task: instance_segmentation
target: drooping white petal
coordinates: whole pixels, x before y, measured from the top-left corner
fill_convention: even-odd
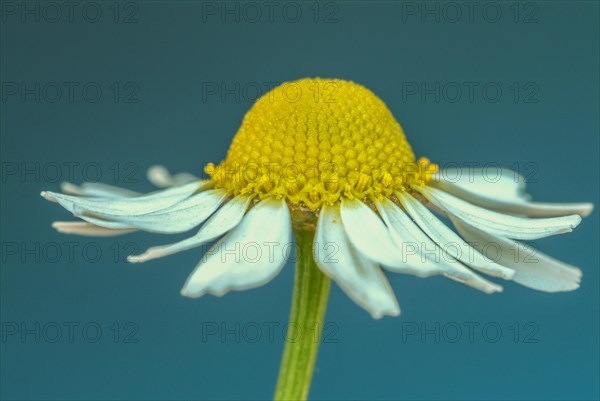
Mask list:
[[[419,226],[430,238],[449,253],[456,259],[473,268],[480,271],[491,275],[508,279],[512,278],[515,272],[490,260],[470,246],[461,238],[443,223],[420,202],[407,193],[403,193],[397,192],[398,198],[404,207]]]
[[[139,196],[142,195],[138,192],[102,183],[92,183],[90,182],[84,183],[78,186],[68,182],[63,182],[61,185],[61,189],[64,193],[79,196],[85,196],[107,198],[125,198]]]
[[[378,215],[360,200],[354,199],[343,199],[341,203],[341,217],[345,231],[354,247],[366,257],[376,262],[387,266],[400,267],[404,265],[398,249],[397,249],[389,232],[385,225]]]
[[[106,220],[98,217],[85,215],[75,215],[73,216],[78,217],[87,222],[93,225],[113,230],[136,230],[138,229],[129,225],[118,221]]]
[[[412,274],[421,277],[428,277],[432,275],[442,274],[444,270],[442,263],[437,263],[426,257],[423,247],[424,245],[419,237],[419,233],[425,235],[400,208],[388,199],[384,198],[382,202],[376,199],[374,201],[380,215],[388,228],[398,250],[406,266],[398,267],[383,266],[388,270],[395,272]]]
[[[481,291],[485,293],[490,294],[497,292],[502,292],[503,290],[502,286],[496,284],[485,279],[469,269],[461,265],[458,261],[457,264],[456,269],[463,269],[464,275],[468,277],[466,279],[457,275],[451,275],[447,273],[444,273],[444,276],[455,281]]]
[[[291,220],[289,211],[284,201],[268,198],[255,205],[237,226],[211,248],[200,263],[189,277],[182,290],[182,295],[190,297],[199,297],[207,293],[220,296],[231,290],[245,290],[265,284],[278,274],[288,258],[291,245]]]
[[[411,274],[422,277],[426,277],[435,274],[439,274],[458,282],[487,293],[501,292],[503,288],[481,277],[466,267],[436,244],[396,205],[385,197],[381,203],[377,202],[380,213],[390,229],[398,233],[396,239],[402,241],[401,247],[418,258],[414,263],[422,262]],[[389,271],[407,272],[386,267]]]
[[[530,218],[513,216],[491,211],[472,204],[436,188],[418,185],[412,187],[422,194],[428,200],[448,214],[454,216],[468,224],[478,227],[491,234],[503,237],[528,240],[541,238],[557,234],[569,232],[581,222],[581,216],[573,215],[563,217],[543,218]]]
[[[511,170],[503,168],[497,168],[493,166],[489,168],[454,168],[444,169],[434,174],[432,182],[435,185],[451,184],[455,188],[460,189],[462,193],[477,194],[494,199],[504,199],[508,201],[526,201],[531,198],[525,191],[526,180],[523,176]]]
[[[498,262],[515,270],[514,281],[530,288],[548,292],[572,291],[578,288],[581,278],[581,271],[576,267],[563,263],[524,244],[508,239],[494,236],[463,223],[456,219],[451,219],[459,232],[465,239],[471,242],[474,247],[489,254],[493,253],[492,257],[497,258]]]
[[[461,264],[445,252],[436,244],[409,218],[407,214],[389,199],[385,198],[381,202],[376,200],[376,205],[380,214],[388,227],[397,246],[401,251],[403,259],[414,271],[407,272],[420,277],[426,277],[437,274],[446,274],[468,280],[471,276]],[[399,269],[387,266],[385,268],[391,271],[405,273],[404,269]]]
[[[107,215],[105,219],[99,218],[85,214],[74,214],[78,217],[97,225],[109,228],[136,228],[152,232],[163,233],[177,233],[187,231],[203,223],[211,214],[215,212],[228,196],[227,190],[221,189],[215,189],[213,190],[207,190],[193,195],[168,208],[151,213],[129,216]]]
[[[219,237],[232,229],[240,223],[248,207],[251,197],[246,195],[239,195],[221,207],[201,228],[196,235],[178,242],[166,245],[153,247],[148,249],[142,254],[129,256],[127,261],[135,263],[143,262],[186,250],[205,244]]]
[[[324,205],[320,211],[313,249],[316,263],[321,270],[335,281],[349,297],[366,310],[376,319],[380,318],[386,315],[395,316],[400,315],[400,308],[387,279],[376,263],[361,255],[351,242],[344,227],[339,204],[332,206]]]
[[[78,221],[66,222],[57,221],[51,224],[58,232],[69,234],[75,234],[85,236],[105,237],[116,236],[136,231],[135,229],[111,229],[94,225],[87,222]]]
[[[207,182],[195,182],[167,189],[140,196],[128,198],[116,198],[110,199],[79,197],[50,192],[42,192],[41,195],[51,201],[55,201],[74,214],[89,213],[99,216],[129,216],[145,214],[167,208],[187,198],[195,192],[203,189],[210,184]]]
[[[584,217],[589,215],[592,211],[594,207],[592,203],[585,202],[577,203],[557,203],[535,202],[528,202],[520,204],[515,203],[513,204],[502,204],[500,201],[492,205],[494,209],[500,211],[505,211],[510,213],[526,215],[532,217],[542,217],[565,216],[575,214]]]
[[[593,209],[593,204],[589,203],[553,203],[531,202],[524,199],[511,197],[512,196],[504,197],[494,192],[486,192],[485,188],[481,188],[481,192],[476,193],[466,190],[458,184],[444,181],[433,182],[433,185],[442,190],[458,197],[470,203],[495,211],[518,215],[523,215],[531,217],[544,217],[565,216],[575,214],[582,216],[586,216],[590,214]]]
[[[154,185],[160,188],[166,188],[185,184],[196,181],[199,181],[199,178],[189,173],[180,173],[173,175],[171,175],[167,168],[163,166],[159,165],[154,165],[149,168],[147,172],[147,177],[150,182]]]

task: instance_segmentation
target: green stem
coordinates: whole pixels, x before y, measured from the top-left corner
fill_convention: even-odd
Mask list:
[[[296,231],[297,254],[295,280],[289,323],[290,339],[286,341],[285,347],[281,363],[279,376],[273,400],[306,400],[308,395],[320,341],[331,281],[319,270],[314,261],[312,250],[314,235],[314,231]]]

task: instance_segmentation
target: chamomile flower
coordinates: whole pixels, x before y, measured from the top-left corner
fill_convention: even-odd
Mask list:
[[[527,246],[513,240],[531,240],[571,231],[593,209],[590,203],[552,204],[531,202],[524,190],[524,179],[510,170],[501,170],[488,177],[485,170],[442,170],[423,157],[417,161],[403,131],[385,104],[365,87],[343,80],[304,79],[279,86],[259,99],[246,115],[223,163],[206,165],[205,170],[212,178],[203,181],[190,174],[171,175],[159,166],[148,172],[152,182],[166,189],[145,195],[101,184],[63,185],[64,193],[42,192],[46,199],[57,202],[84,222],[55,222],[58,231],[86,235],[117,235],[139,230],[168,234],[184,232],[201,225],[198,233],[182,241],[148,249],[145,253],[129,257],[130,262],[142,262],[194,248],[224,236],[213,249],[241,251],[252,243],[259,247],[251,257],[224,257],[222,252],[208,252],[189,278],[181,294],[196,298],[208,293],[220,296],[231,290],[244,290],[264,284],[276,276],[287,260],[292,227],[299,231],[315,230],[313,254],[318,267],[375,318],[400,314],[398,303],[382,270],[419,276],[442,275],[487,293],[502,291],[502,287],[483,278],[479,273],[514,281],[537,290],[553,292],[577,289],[581,275],[579,270],[537,252],[536,262],[520,260],[514,249]],[[430,207],[447,216],[460,234],[455,233],[430,211]],[[499,257],[494,260],[481,253],[492,243]],[[265,243],[283,248],[269,253]]]
[[[485,170],[440,169],[426,158],[416,159],[400,125],[383,102],[364,86],[344,80],[305,79],[280,85],[256,101],[243,120],[224,161],[217,165],[210,163],[204,168],[210,179],[202,180],[190,174],[171,175],[161,166],[150,169],[149,180],[163,189],[146,195],[101,184],[63,184],[63,193],[43,192],[42,196],[63,206],[81,221],[53,223],[60,232],[85,235],[119,235],[141,230],[165,234],[186,232],[200,225],[198,232],[179,242],[153,247],[141,254],[128,257],[130,262],[143,262],[197,247],[218,239],[190,275],[181,292],[185,296],[222,295],[232,290],[245,290],[266,284],[281,271],[290,253],[294,230],[297,244],[297,268],[291,320],[302,320],[305,326],[323,319],[331,277],[350,298],[376,318],[400,314],[400,307],[383,270],[425,277],[440,275],[487,293],[501,292],[502,286],[485,278],[481,274],[515,282],[540,291],[554,292],[575,290],[579,286],[581,271],[537,251],[532,259],[526,245],[518,240],[532,240],[572,231],[593,208],[589,203],[555,204],[533,202],[525,192],[523,177],[504,168],[489,177]],[[276,398],[306,398],[317,346],[308,341],[301,345],[286,345]],[[457,230],[451,229],[431,211],[447,217]],[[489,258],[485,250],[493,246],[495,258]]]

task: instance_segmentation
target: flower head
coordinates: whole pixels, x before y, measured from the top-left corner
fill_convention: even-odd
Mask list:
[[[316,210],[324,204],[332,205],[343,197],[363,199],[373,196],[392,196],[394,190],[404,190],[409,184],[417,182],[426,183],[431,175],[424,174],[435,172],[435,165],[426,170],[428,162],[425,158],[418,164],[402,129],[385,104],[368,89],[353,82],[340,80],[304,79],[279,86],[259,99],[247,113],[229,149],[226,160],[216,167],[212,164],[207,165],[206,172],[211,175],[216,187],[224,188],[234,194],[253,194],[262,199],[269,197],[284,198],[289,205],[304,207]]]
[[[524,190],[524,178],[504,168],[490,180],[484,169],[440,170],[423,157],[417,161],[402,129],[385,104],[369,90],[353,82],[338,80],[305,79],[280,85],[259,99],[246,115],[223,163],[206,165],[210,180],[200,180],[189,174],[171,176],[162,168],[152,168],[149,179],[165,189],[146,195],[98,184],[63,185],[64,194],[43,191],[42,196],[61,205],[84,222],[54,223],[58,231],[87,235],[115,235],[141,230],[163,233],[184,232],[202,224],[196,235],[176,243],[150,248],[143,254],[129,257],[130,262],[141,262],[193,248],[219,238],[187,280],[181,294],[192,297],[252,288],[269,282],[282,269],[290,253],[291,231],[314,231],[313,258],[319,268],[374,317],[399,314],[400,308],[382,269],[425,277],[439,274],[487,293],[502,291],[502,287],[482,277],[479,273],[514,281],[534,289],[551,292],[577,289],[582,272],[538,252],[534,262],[527,259],[526,245],[515,240],[531,240],[571,231],[593,209],[590,203],[554,204],[532,202]],[[457,233],[440,220],[432,210],[449,218]],[[484,251],[492,244],[497,257],[489,259]]]

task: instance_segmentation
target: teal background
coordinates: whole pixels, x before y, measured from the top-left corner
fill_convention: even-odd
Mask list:
[[[597,1],[517,3],[517,23],[514,2],[498,2],[503,16],[493,24],[476,11],[472,23],[465,15],[457,22],[440,10],[440,22],[425,14],[425,21],[405,12],[424,3],[347,1],[320,4],[316,23],[313,2],[297,2],[304,14],[294,23],[275,10],[273,20],[251,21],[253,14],[224,20],[202,11],[218,3],[149,1],[119,4],[119,22],[114,22],[113,2],[94,2],[103,12],[98,23],[87,22],[76,9],[72,22],[24,19],[3,7],[1,34],[1,143],[2,176],[0,233],[2,241],[0,395],[5,400],[67,400],[268,399],[272,395],[283,345],[282,326],[286,323],[293,281],[293,266],[289,264],[273,282],[256,290],[194,300],[181,297],[178,292],[203,252],[197,249],[140,265],[129,265],[122,260],[129,251],[168,242],[174,239],[146,233],[101,240],[60,235],[49,226],[53,220],[69,220],[69,214],[39,197],[40,190],[58,190],[60,181],[69,177],[65,163],[81,163],[72,171],[77,184],[96,174],[80,167],[86,163],[99,168],[102,181],[148,192],[152,188],[143,175],[147,167],[160,162],[174,171],[201,172],[204,162],[220,161],[251,102],[243,96],[206,94],[207,82],[247,88],[309,76],[345,78],[364,84],[383,99],[403,126],[415,153],[441,163],[490,163],[522,170],[530,180],[528,189],[538,201],[599,201],[599,9]],[[311,394],[312,399],[494,399],[599,399],[599,301],[598,214],[597,210],[571,234],[537,241],[543,251],[583,269],[583,282],[578,292],[544,294],[507,282],[501,295],[488,296],[440,278],[424,279],[388,274],[402,308],[402,316],[375,321],[333,285],[327,317],[329,341],[321,347]],[[13,83],[95,82],[104,90],[95,104],[75,92],[72,103],[64,97],[55,102],[9,94]],[[421,99],[402,91],[413,82],[430,88],[437,83],[498,83],[504,92],[496,103],[477,93],[473,100]],[[70,323],[102,328],[100,339],[91,343],[76,329],[72,343],[65,333],[56,343],[50,342],[52,326]],[[497,341],[477,329],[471,342],[465,330],[456,342],[448,330],[470,324],[503,329]],[[208,335],[205,329],[223,325],[241,335]],[[33,328],[35,335],[8,334],[15,324]],[[440,335],[439,341],[430,333],[421,339],[421,323]],[[102,250],[99,258],[82,253],[83,248]],[[509,87],[516,82],[521,91],[517,101]],[[67,255],[67,241],[76,241],[74,255]],[[263,331],[256,342],[250,331],[258,325]],[[267,325],[277,325],[273,339],[268,338]],[[125,14],[134,12],[136,21],[123,22]],[[61,166],[58,181],[51,177],[56,165]],[[120,89],[116,103],[112,86],[117,81]],[[418,326],[419,335],[408,335],[407,330]],[[445,3],[429,2],[427,6],[441,8]],[[24,166],[38,172],[21,175]],[[62,251],[56,258],[49,254],[56,247]]]

